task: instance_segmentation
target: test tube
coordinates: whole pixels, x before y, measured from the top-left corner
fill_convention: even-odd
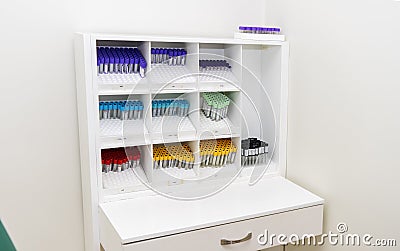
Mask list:
[[[182,51],[183,50],[179,49],[177,51],[177,60],[176,65],[181,65],[181,59]]]
[[[169,49],[168,52],[169,59],[168,60],[168,65],[172,66],[173,64],[173,59],[174,53],[172,49]]]
[[[155,49],[153,48],[151,48],[151,64],[154,64],[155,62]]]
[[[109,62],[109,56],[106,51],[104,47],[100,48],[102,49],[101,51],[104,57],[104,66],[103,73],[108,74]]]
[[[184,66],[186,62],[186,59],[187,51],[185,50],[182,51],[181,65],[183,65]]]
[[[144,106],[142,102],[139,102],[139,104],[138,109],[139,107],[138,115],[138,119],[142,119],[143,118],[143,114]]]
[[[173,60],[172,65],[175,65],[173,66],[177,65],[177,60],[178,52],[175,48],[173,51]]]
[[[144,58],[141,58],[140,63],[140,71],[139,73],[142,78],[146,77],[145,76],[147,65],[147,64]]]

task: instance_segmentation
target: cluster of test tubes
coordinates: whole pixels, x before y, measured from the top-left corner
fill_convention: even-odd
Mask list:
[[[219,139],[215,140],[204,140],[200,141],[200,149],[201,167],[209,166],[216,167],[221,167],[225,165],[234,163],[237,151],[237,147],[233,143],[231,139]]]
[[[139,73],[142,78],[145,77],[146,70],[147,66],[147,62],[138,48],[118,47],[97,47],[97,62],[98,74],[130,74]]]
[[[226,60],[199,60],[199,70],[200,72],[211,71],[230,71],[232,67],[230,65]]]
[[[151,63],[154,64],[167,64],[171,66],[176,66],[185,65],[186,61],[186,59],[187,51],[183,49],[177,49],[157,48],[152,48],[151,51]]]
[[[230,101],[229,97],[228,97],[222,93],[216,92],[205,92],[207,93],[202,93],[201,97],[202,111],[207,118],[209,118],[214,121],[219,121],[227,117],[229,105],[230,105]]]
[[[101,151],[102,165],[102,171],[106,173],[111,172],[121,172],[129,169],[130,168],[134,168],[140,166],[140,159],[141,155],[138,147],[129,147],[126,148],[105,149]]]
[[[153,155],[154,167],[155,169],[166,168],[180,168],[188,170],[189,169],[193,169],[195,160],[194,156],[191,149],[187,143],[183,143],[178,145],[167,145],[169,146],[162,145],[153,147]]]
[[[280,28],[272,27],[257,27],[243,26],[239,26],[239,30],[241,33],[245,33],[262,34],[280,34],[281,30]]]
[[[102,101],[99,105],[99,116],[100,120],[105,119],[112,119],[129,120],[133,120],[142,119],[143,115],[143,111],[144,107],[142,101]]]
[[[183,99],[176,99],[172,100],[153,100],[152,103],[152,113],[153,117],[170,116],[177,116],[184,117],[188,115],[189,111],[189,106],[190,106],[188,101]]]
[[[267,162],[268,146],[270,146],[266,142],[259,140],[256,138],[250,138],[242,140],[241,145],[241,162],[242,166],[246,166],[260,164],[266,164]]]

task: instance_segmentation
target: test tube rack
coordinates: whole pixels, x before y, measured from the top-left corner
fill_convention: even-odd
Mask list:
[[[85,226],[85,250],[98,251],[101,244],[105,251],[152,250],[161,248],[185,250],[194,248],[193,243],[203,243],[196,249],[213,250],[221,249],[221,243],[234,244],[236,239],[243,235],[243,227],[253,233],[263,232],[266,224],[277,230],[300,235],[304,233],[321,234],[323,200],[286,179],[286,162],[289,44],[285,41],[215,38],[173,37],[80,33],[75,36],[75,56],[81,160],[83,206]],[[97,47],[137,48],[148,63],[144,77],[130,72],[130,66],[118,66],[119,73],[99,74],[97,66]],[[143,118],[128,120],[100,118],[100,102],[120,101],[141,101],[143,105]],[[242,139],[256,138],[269,143],[269,147],[265,162],[251,160],[251,164],[241,168]],[[118,159],[115,169],[102,164],[102,152],[116,151],[125,147],[139,149],[141,162],[123,167]],[[188,116],[153,116],[152,101],[157,99],[166,100],[185,99],[189,104]],[[151,48],[183,49],[187,52],[184,65],[173,65],[151,62]],[[257,250],[262,249],[250,234],[243,238],[246,249]],[[218,92],[229,98],[229,105],[221,101],[207,103],[209,94],[222,97]],[[216,60],[217,66],[213,65],[204,72],[199,69],[201,60]],[[276,36],[276,34],[242,34],[248,36]],[[219,65],[224,59],[229,66],[229,70]],[[165,124],[176,131],[165,130]],[[174,154],[166,154],[165,149],[169,149]],[[217,117],[210,116],[210,109]],[[202,107],[206,96],[206,107]]]
[[[88,77],[83,82],[86,89],[85,100],[93,99],[88,109],[96,112],[86,113],[95,129],[96,138],[95,151],[125,147],[138,146],[141,150],[140,168],[143,172],[149,185],[154,183],[155,172],[164,169],[174,170],[179,177],[179,173],[201,177],[209,168],[228,166],[239,170],[241,166],[241,158],[236,156],[241,150],[241,140],[250,137],[257,137],[272,143],[276,134],[280,151],[284,149],[284,133],[281,137],[275,132],[285,132],[285,127],[280,117],[284,116],[284,108],[278,115],[277,129],[273,123],[273,111],[264,110],[261,115],[251,111],[251,106],[265,106],[265,100],[258,97],[263,88],[272,96],[273,107],[281,107],[285,102],[285,96],[281,91],[286,80],[284,76],[286,61],[273,60],[277,57],[285,58],[287,46],[284,42],[249,42],[236,40],[216,39],[199,40],[174,38],[170,39],[131,36],[127,37],[94,35],[89,35],[91,42],[82,47],[83,55]],[[185,162],[168,162],[168,168],[164,168],[153,159],[161,144],[179,144],[185,141],[190,147],[192,155],[185,156]],[[114,58],[113,72],[99,74],[97,66],[97,53],[104,51],[124,56],[124,64],[117,66]],[[133,189],[123,185],[119,190],[106,188],[99,175],[99,188],[102,192],[101,201],[111,200],[116,195],[124,197],[147,188]],[[135,64],[132,73],[127,60],[133,51],[139,52],[144,61],[148,62],[144,79],[135,74]],[[217,157],[208,158],[208,162],[203,160],[206,144],[210,140],[223,143],[215,153]],[[278,172],[284,163],[279,160],[280,153],[273,158],[274,168],[269,168],[269,173]],[[186,185],[184,180],[176,182],[166,182],[159,185],[166,186]],[[251,105],[247,100],[247,94],[253,97]],[[119,175],[112,172],[114,176],[107,181]],[[218,180],[218,174],[212,176]],[[263,161],[256,165],[264,165]]]

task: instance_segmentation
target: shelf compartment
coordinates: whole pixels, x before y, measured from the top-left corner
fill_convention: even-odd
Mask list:
[[[221,70],[215,70],[199,71],[199,89],[202,91],[212,91],[216,90],[223,91],[231,91],[238,90],[241,85],[242,59],[242,45],[223,44],[201,43],[199,46],[199,60],[226,60],[229,64],[231,66],[231,70],[227,71]]]
[[[133,95],[105,95],[99,96],[99,104],[110,104],[110,103],[119,105],[120,102],[127,102],[127,105],[131,104],[135,105],[135,109],[139,109],[138,104],[142,107],[140,119],[121,120],[120,118],[106,119],[101,119],[99,122],[99,132],[101,147],[104,148],[118,147],[126,145],[141,144],[148,144],[150,141],[150,135],[148,128],[151,122],[151,117],[147,116],[148,112],[148,108],[150,101],[150,95],[146,94],[137,94]],[[137,110],[133,110],[135,115]],[[140,104],[136,102],[134,101],[140,101]],[[129,107],[127,106],[123,108]]]
[[[188,170],[176,168],[174,167],[175,168],[171,168],[159,169],[153,170],[153,178],[156,184],[157,183],[163,183],[166,185],[176,185],[183,184],[183,181],[194,180],[195,180],[199,177],[193,169],[188,169]]]
[[[189,105],[188,112],[187,111],[188,116],[180,117],[182,116],[160,116],[160,115],[152,117],[152,129],[151,131],[153,143],[160,143],[169,142],[184,141],[193,140],[196,138],[197,128],[195,127],[198,123],[198,93],[196,92],[192,92],[190,93],[176,93],[152,94],[152,101],[163,100],[184,100],[188,101]]]
[[[119,193],[136,192],[134,191],[146,190],[147,188],[142,182],[148,183],[147,177],[142,168],[142,166],[139,166],[135,168],[135,172],[132,168],[126,170],[119,173],[115,172],[103,173],[102,174],[103,187],[105,195],[110,195]],[[138,175],[140,178],[139,180]]]
[[[106,75],[97,76],[98,92],[99,95],[111,95],[120,94],[143,93],[148,93],[150,90],[150,88],[147,80],[133,75],[126,75],[104,74]]]
[[[127,74],[113,73],[109,74],[98,74],[94,77],[97,84],[98,90],[99,95],[111,95],[117,93],[121,93],[128,94],[133,92],[146,93],[149,89],[147,84],[146,77],[142,78],[139,74]],[[150,55],[149,50],[150,46],[150,42],[140,41],[122,41],[100,40],[96,40],[96,46],[117,47],[135,47],[140,50],[148,65],[150,64]],[[147,65],[147,72],[149,68]]]
[[[101,166],[99,167],[101,170],[100,183],[105,195],[114,195],[122,193],[137,191],[146,189],[146,185],[151,180],[147,178],[151,176],[151,160],[148,158],[152,155],[148,151],[148,146],[142,145],[143,146],[126,147],[122,147],[114,149],[105,149],[101,150]]]
[[[151,84],[151,88],[152,92],[157,92],[161,93],[179,90],[196,90],[197,86],[197,76],[195,72],[189,70],[188,66],[178,66],[158,65],[154,65],[148,75],[148,80]]]
[[[100,128],[100,133],[101,147],[104,148],[117,147],[126,145],[130,145],[134,143],[137,145],[144,144],[148,144],[150,141],[150,134],[147,129],[144,123],[144,119],[138,120],[128,120],[110,119],[108,120],[100,120],[99,124]]]
[[[203,139],[207,139],[218,138],[226,136],[240,136],[241,114],[241,92],[225,92],[223,93],[229,100],[229,105],[224,118],[218,121],[207,117],[205,115],[203,112],[203,102],[205,101],[203,97],[203,93],[198,94],[201,96],[199,105],[201,108],[199,112],[199,122],[200,126],[199,133],[199,138]],[[216,95],[212,95],[208,97],[212,100],[208,102],[216,102],[218,103],[211,106],[216,106],[223,105],[225,101],[221,103],[218,101],[212,101]]]
[[[227,178],[232,179],[237,176],[240,171],[240,137],[234,137],[236,138],[231,138],[211,140],[204,140],[200,141],[200,162],[199,175],[201,179],[216,179]],[[217,162],[222,163],[219,161],[227,159],[225,160],[223,165],[217,163],[213,165],[213,161],[217,160]],[[229,153],[225,152],[229,150]]]
[[[198,136],[202,139],[206,139],[219,138],[227,136],[236,136],[240,134],[240,127],[233,124],[229,118],[226,118],[219,121],[213,121],[205,116],[201,111],[200,114],[200,136]]]
[[[286,47],[277,46],[243,45],[243,81],[247,84],[242,86],[242,91],[247,94],[242,96],[242,107],[246,107],[246,113],[243,113],[243,117],[241,125],[242,131],[241,135],[243,139],[251,137],[259,138],[269,143],[274,152],[272,153],[271,160],[277,166],[286,166],[285,160],[286,156],[286,147],[287,113],[287,97],[288,93],[287,86],[287,75],[281,73],[287,71],[287,65],[282,62],[282,56],[287,56],[288,52]]]
[[[184,90],[188,91],[192,90],[196,90],[197,86],[197,76],[198,50],[198,44],[196,43],[163,42],[152,41],[151,44],[152,49],[158,48],[169,49],[182,49],[186,50],[187,54],[186,56],[185,65],[175,65],[161,64],[159,63],[155,64],[151,64],[151,70],[148,75],[148,79],[151,84],[152,92],[169,92],[179,90]]]
[[[189,117],[180,117],[173,116],[169,117],[157,117],[152,119],[152,124],[153,128],[152,133],[152,140],[154,144],[169,142],[181,141],[192,140],[196,138],[196,129],[193,124]]]
[[[157,186],[165,186],[182,184],[185,181],[197,180],[198,174],[198,161],[199,157],[198,154],[199,148],[198,141],[186,141],[182,142],[166,143],[155,145],[153,145],[153,183]],[[189,158],[191,162],[186,162],[185,166],[178,166],[178,159],[184,155],[188,157],[188,159],[182,158],[187,161]],[[184,150],[186,147],[189,149]]]

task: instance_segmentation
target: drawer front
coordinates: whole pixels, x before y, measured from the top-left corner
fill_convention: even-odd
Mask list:
[[[265,235],[267,229],[269,235],[274,234],[277,236],[281,234],[288,236],[296,234],[300,237],[306,234],[320,235],[322,232],[323,205],[311,207],[287,212],[223,225],[167,236],[145,241],[122,245],[122,250],[127,251],[147,251],[158,250],[185,251],[189,250],[194,251],[253,251],[279,245],[276,237],[273,243],[268,243],[265,245],[260,245],[258,241],[260,233]]]

